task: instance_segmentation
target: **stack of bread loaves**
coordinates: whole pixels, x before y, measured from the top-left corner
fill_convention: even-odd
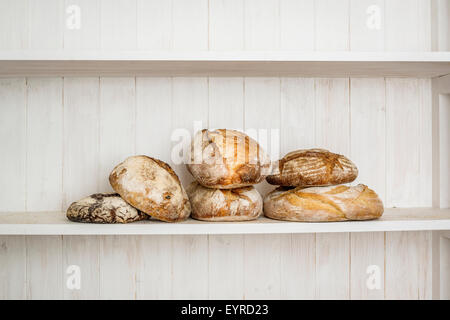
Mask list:
[[[142,156],[131,156],[114,168],[109,177],[110,184],[117,194],[95,194],[71,204],[67,211],[67,216],[70,220],[80,222],[107,223],[126,223],[145,219],[150,217],[169,222],[174,222],[184,220],[189,216],[191,209],[187,195],[178,177],[168,164],[160,160],[140,155]]]
[[[357,168],[349,159],[344,156],[321,149],[312,149],[308,150],[299,150],[289,153],[280,160],[272,175],[267,176],[268,183],[280,186],[265,197],[264,202],[264,214],[269,218],[292,221],[330,221],[363,220],[375,219],[381,216],[383,212],[383,204],[375,192],[362,184],[354,186],[346,186],[342,184],[354,181],[358,174]]]
[[[241,221],[257,219],[262,213],[263,209],[263,203],[260,193],[252,186],[263,180],[270,171],[271,164],[269,158],[255,140],[243,133],[234,130],[222,129],[211,131],[205,129],[196,134],[191,145],[191,161],[187,165],[188,170],[196,180],[187,189],[192,208],[192,217],[199,220],[214,221]]]

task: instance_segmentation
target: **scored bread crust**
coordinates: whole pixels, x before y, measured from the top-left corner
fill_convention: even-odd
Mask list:
[[[148,216],[130,205],[117,194],[113,193],[97,193],[84,198],[71,204],[67,210],[66,214],[68,219],[75,222],[98,223],[126,223],[148,219]]]
[[[313,222],[330,221],[363,220],[369,220],[378,218],[382,215],[384,210],[382,202],[376,193],[365,185],[360,184],[351,187],[342,185],[338,186],[303,188],[299,187],[292,189],[288,189],[281,187],[274,190],[267,195],[264,200],[264,215],[267,217],[280,220]]]
[[[267,182],[273,185],[288,186],[325,186],[342,184],[351,182],[355,180],[358,174],[358,170],[354,163],[344,156],[327,151],[323,149],[307,149],[305,150],[297,150],[289,153],[278,161],[278,165],[273,168],[274,172],[266,178]]]
[[[147,214],[157,219],[168,222],[173,222],[185,220],[189,216],[191,209],[187,195],[178,177],[168,164],[160,160],[146,156],[141,155],[130,157],[115,167],[109,176],[109,180],[112,187],[125,201]]]
[[[199,220],[212,221],[245,221],[257,219],[263,213],[263,201],[261,196],[257,190],[252,186],[234,189],[217,189],[207,188],[194,181],[186,188],[188,193],[192,208],[192,212],[191,217]]]
[[[221,129],[211,131],[204,129],[196,134],[191,145],[191,161],[187,165],[188,170],[201,185],[211,188],[229,189],[249,186],[261,182],[270,173],[271,165],[270,159],[257,142],[244,133],[235,130]]]

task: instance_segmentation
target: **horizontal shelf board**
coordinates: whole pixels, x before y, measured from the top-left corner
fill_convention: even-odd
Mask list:
[[[421,53],[401,52],[370,53],[364,52],[315,52],[311,53],[303,52],[260,52],[256,51],[238,52],[210,52],[206,51],[181,53],[175,52],[147,52],[143,51],[133,52],[34,52],[11,51],[0,53],[0,76],[292,76],[315,77],[340,77],[344,76],[361,77],[435,77],[450,74],[450,52],[425,52]]]
[[[143,221],[127,224],[93,224],[70,222],[63,212],[34,212],[12,213],[0,213],[0,235],[7,235],[149,235],[187,235],[216,234],[270,234],[293,233],[318,233],[351,232],[403,231],[450,230],[450,209],[422,208],[388,208],[380,219],[369,221],[332,222],[320,223],[285,222],[264,218],[248,222],[204,222],[191,219],[177,223],[167,223],[153,220],[149,221]]]

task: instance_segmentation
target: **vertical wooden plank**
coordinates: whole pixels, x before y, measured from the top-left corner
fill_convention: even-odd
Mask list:
[[[280,261],[281,235],[275,234],[269,235],[245,235],[244,244],[245,269],[244,270],[245,291],[244,299],[280,299],[281,295],[280,277]]]
[[[385,0],[350,0],[350,51],[384,51],[384,41],[385,25],[384,21],[385,17],[384,11],[385,7]]]
[[[162,0],[137,0],[137,45],[139,49],[154,50],[167,50],[171,49],[172,43],[172,1]]]
[[[101,5],[101,49],[132,50],[137,47],[137,36],[136,23],[137,19],[136,0],[102,0]]]
[[[316,289],[316,299],[350,299],[349,276],[350,265],[349,256],[349,233],[333,233],[323,234],[321,233],[316,235],[316,269],[315,273]]]
[[[314,147],[314,127],[315,129],[314,114],[315,97],[314,94],[314,79],[304,78],[281,78],[281,104],[280,109],[281,149],[280,156],[297,149]],[[310,299],[314,298],[315,290],[315,285],[314,281],[315,273],[315,234],[291,234],[280,236],[281,248],[280,252],[281,256],[281,299]]]
[[[0,158],[0,165],[2,178],[0,181],[0,211],[25,211],[26,183],[26,83],[25,78],[6,78],[0,80],[0,101],[2,101],[2,105],[0,109],[0,144],[2,147],[2,155]]]
[[[209,299],[242,299],[244,292],[244,236],[242,235],[208,235],[209,248]],[[209,78],[209,129],[222,128],[243,130],[244,124],[244,82],[243,78]]]
[[[419,91],[419,138],[418,142],[419,146],[419,187],[419,192],[418,207],[432,207],[432,124],[432,104],[431,79],[418,79]],[[445,178],[445,174],[441,176]]]
[[[431,10],[432,6],[431,4],[432,0],[421,0],[417,2],[418,8],[417,7],[418,16],[417,26],[418,38],[418,51],[431,51],[432,43],[432,28],[431,23],[432,15]]]
[[[0,269],[0,299],[4,300],[15,299],[26,299],[26,249],[25,236],[0,236],[0,265],[2,266]]]
[[[171,142],[170,138],[172,131],[171,127],[172,109],[172,82],[171,78],[136,78],[136,153],[148,155],[162,160],[169,163],[171,152],[170,148]]]
[[[201,235],[196,236],[173,236],[172,253],[172,299],[208,299],[208,263],[209,259],[208,254],[208,241],[207,236]]]
[[[439,160],[436,164],[439,170],[440,175],[439,184],[439,201],[438,206],[441,208],[450,208],[450,94],[443,94],[438,96],[439,102],[439,145]]]
[[[64,78],[64,162],[63,185],[63,208],[65,209],[70,203],[88,195],[99,191],[98,181],[97,177],[99,160],[99,78]]]
[[[27,266],[26,266],[28,286],[27,291],[27,299],[61,299],[63,296],[63,278],[62,255],[62,236],[26,236],[27,258]]]
[[[208,238],[209,247],[208,245],[209,258],[208,262],[209,288],[209,299],[243,299],[244,295],[244,235],[228,235],[224,236],[218,235],[210,235]]]
[[[0,50],[9,49],[26,49],[28,45],[28,15],[26,14],[28,11],[28,0],[18,0],[14,1],[6,0],[0,0]]]
[[[244,47],[244,9],[245,1],[241,0],[209,0],[209,36],[210,50],[218,51],[223,50],[233,51],[234,50],[242,50]]]
[[[244,78],[235,78],[227,77],[225,78],[209,78],[209,126],[211,129],[220,128],[243,130],[244,126]]]
[[[419,170],[420,148],[417,141],[420,141],[419,116],[420,112],[419,103],[419,91],[417,79],[386,79],[386,140],[387,144],[386,149],[387,154],[386,171],[386,192],[387,196],[386,207],[399,206],[406,206],[411,207],[419,205],[421,197],[420,192],[420,184],[416,183],[420,180]]]
[[[315,234],[286,234],[281,236],[281,247],[280,251],[281,255],[280,269],[281,277],[281,299],[314,299],[315,295],[315,285],[316,259]]]
[[[280,32],[279,9],[279,0],[268,0],[264,1],[252,0],[246,0],[245,3],[244,14],[245,18],[245,50],[278,50],[280,46]]]
[[[386,25],[385,34],[385,47],[386,51],[420,51],[418,40],[418,31],[419,33],[418,25],[419,15],[418,10],[419,6],[418,3],[422,0],[390,0],[385,2]]]
[[[385,82],[383,78],[351,78],[350,110],[351,116],[351,151],[350,158],[356,165],[359,171],[357,179],[355,183],[362,183],[367,185],[374,190],[385,203],[386,195],[385,188],[386,184],[385,143],[386,139],[385,134],[386,130],[385,119],[386,115],[385,106]]]
[[[63,285],[64,289],[64,299],[98,299],[102,298],[99,293],[99,272],[100,268],[99,263],[99,255],[100,237],[94,236],[63,236],[62,242],[63,248],[63,277],[64,281]],[[71,272],[67,273],[69,266],[75,266],[79,267],[80,274],[80,289],[72,288],[66,285],[70,276],[74,276]],[[110,281],[116,281],[114,280],[110,279]]]
[[[64,49],[99,49],[101,44],[101,4],[100,0],[65,0],[65,5],[63,9],[64,15],[63,23],[64,33]],[[79,29],[76,25],[78,16],[79,20]]]
[[[181,0],[172,0],[173,4],[173,15],[172,19],[173,23],[173,48],[176,50],[208,50],[208,0],[193,0],[189,1]]]
[[[99,191],[103,192],[112,190],[109,184],[108,177],[113,168],[119,163],[135,153],[135,98],[135,78],[100,78],[100,134],[99,157],[100,161],[98,173],[99,185]]]
[[[27,123],[28,123],[27,132],[27,210],[32,211],[36,211],[51,210],[56,211],[62,209],[62,169],[63,147],[63,97],[62,93],[63,87],[63,83],[61,78],[28,78]]]
[[[194,130],[198,130],[208,127],[208,82],[206,78],[173,78],[173,103],[172,108],[173,112],[172,125],[172,129],[175,130],[179,129],[186,133],[189,133],[193,138]],[[179,176],[182,183],[185,187],[193,180],[192,176],[189,174],[184,163],[174,163],[174,169]],[[173,147],[181,142],[181,138],[174,135]],[[189,145],[191,140],[188,136],[188,141],[184,141]],[[193,127],[198,124],[200,128],[195,128]],[[172,159],[173,161],[177,159]]]
[[[120,236],[103,236],[100,245],[99,263],[100,295],[101,299],[136,299],[137,295],[137,281],[138,267],[142,262],[142,257],[138,254],[141,250],[140,246],[142,242],[138,241],[138,237],[132,236],[118,235]]]
[[[258,141],[260,145],[266,152],[270,156],[273,161],[278,160],[280,156],[280,140],[279,136],[280,128],[280,78],[245,78],[245,129],[248,134]],[[264,181],[256,187],[263,196],[270,190],[274,188]]]
[[[315,131],[316,147],[324,148],[340,154],[349,155],[350,147],[349,92],[349,79],[345,78],[337,78],[333,79],[316,79],[315,86],[316,86],[315,95],[316,104],[315,107]]]
[[[63,49],[63,35],[64,31],[63,20],[63,8],[64,2],[57,0],[29,0],[29,38],[28,40],[30,49],[42,50],[53,49]]]
[[[280,0],[280,31],[281,35],[280,46],[281,50],[289,50],[314,51],[314,39],[315,35],[314,24],[314,1],[306,0]]]
[[[351,233],[350,256],[351,266],[350,279],[351,285],[350,289],[351,299],[360,299],[364,300],[371,299],[384,299],[384,236],[385,232],[365,232],[363,233]],[[373,278],[374,282],[370,282],[368,287],[367,281]],[[379,285],[377,288],[377,280]]]
[[[171,299],[172,295],[172,236],[135,236],[139,249],[138,254],[140,257],[140,264],[138,265],[137,276],[137,299]]]
[[[432,244],[431,232],[386,232],[386,275],[385,299],[431,299],[431,277],[432,273],[431,266],[431,242]]]
[[[345,51],[349,50],[349,0],[317,0],[315,3],[315,50],[320,51]]]
[[[281,111],[280,116],[281,120],[281,151],[280,155],[282,156],[291,151],[298,149],[315,147],[315,111],[314,78],[281,78]]]

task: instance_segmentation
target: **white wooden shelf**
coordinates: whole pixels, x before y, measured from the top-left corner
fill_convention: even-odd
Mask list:
[[[177,223],[167,223],[154,220],[144,221],[127,224],[98,224],[78,223],[69,221],[63,212],[0,213],[0,235],[179,235],[220,234],[266,234],[289,233],[319,233],[344,232],[407,231],[450,230],[450,209],[418,208],[395,208],[393,209],[386,209],[384,215],[379,220],[318,223],[287,222],[261,218],[255,221],[230,223],[224,222],[217,222],[213,223],[197,221],[192,219]]]
[[[0,76],[141,76],[292,76],[315,77],[340,77],[344,76],[361,77],[437,77],[450,74],[450,52],[425,52],[421,53],[409,52],[314,52],[310,53],[290,51],[286,52],[260,52],[256,51],[238,52],[215,52],[205,51],[180,53],[176,52],[147,52],[143,51],[127,52],[87,52],[83,51],[39,52],[9,51],[0,53]]]

